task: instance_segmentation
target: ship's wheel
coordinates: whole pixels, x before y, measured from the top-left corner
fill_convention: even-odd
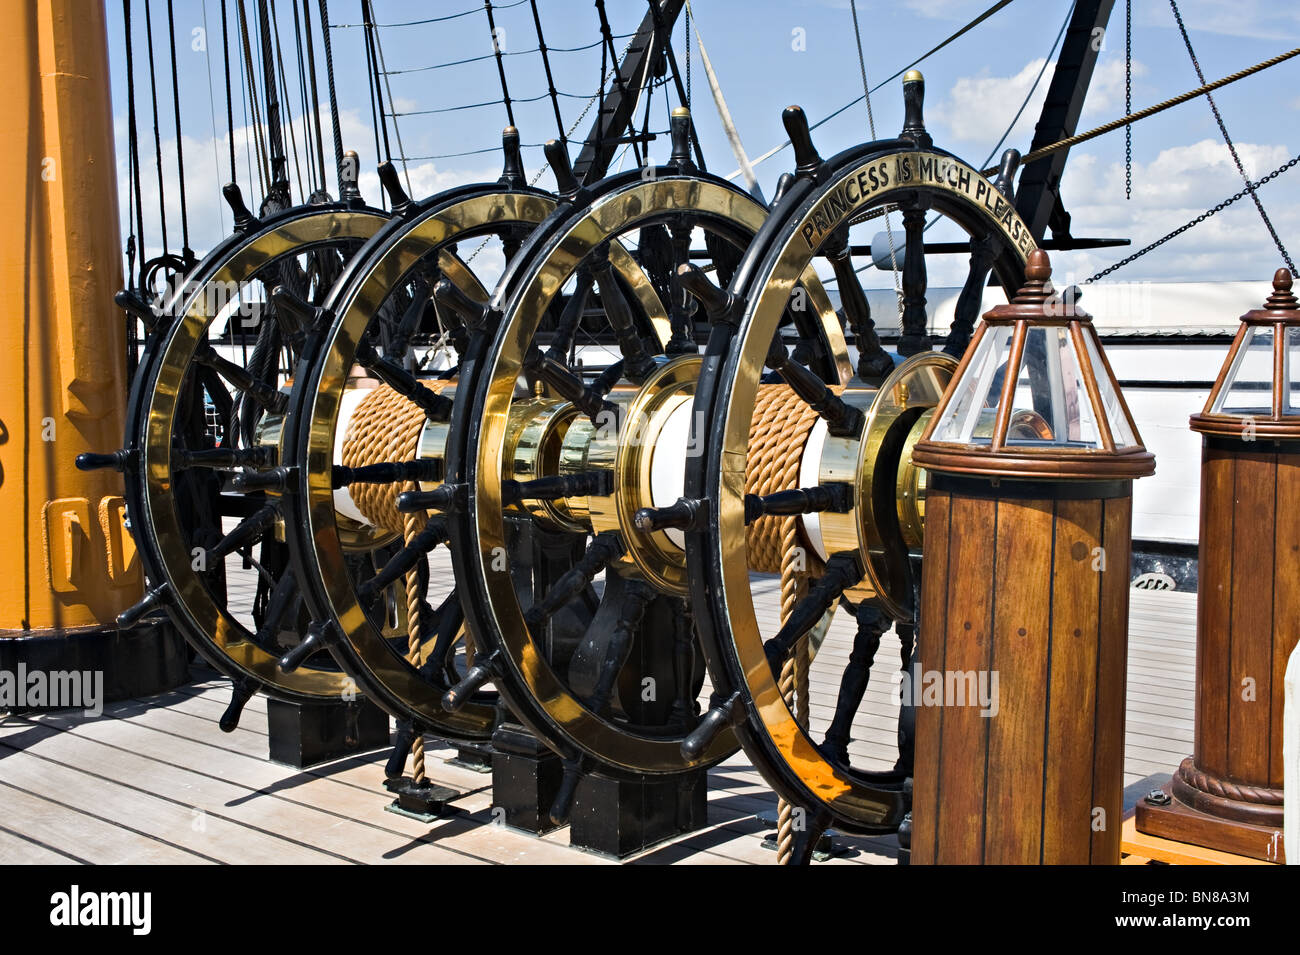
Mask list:
[[[779,795],[808,812],[806,847],[831,822],[865,834],[898,830],[909,807],[912,748],[910,709],[901,710],[897,760],[852,740],[881,636],[896,624],[905,669],[912,656],[924,537],[925,474],[910,464],[910,453],[966,349],[989,276],[1010,296],[1020,285],[1033,238],[1012,207],[1010,191],[1017,156],[1007,155],[997,184],[931,142],[921,122],[919,90],[908,89],[908,123],[900,139],[863,144],[824,162],[813,147],[802,112],[793,106],[784,115],[798,160],[797,176],[748,250],[729,288],[705,290],[715,312],[716,361],[704,363],[695,404],[701,454],[687,461],[686,503],[705,514],[686,533],[692,603],[718,699],[691,745],[707,745],[710,734],[734,726],[749,756]],[[785,371],[785,348],[774,344],[796,280],[821,258],[835,274],[846,324],[859,348],[858,375],[842,391]],[[900,246],[903,313],[900,355],[882,349],[853,261],[855,229],[878,221],[885,209],[901,214],[906,233]],[[926,334],[927,259],[922,234],[927,214],[951,221],[970,237],[970,267],[943,352]],[[765,498],[747,492],[746,473],[754,468],[753,421],[773,386],[787,389],[790,436],[781,450],[790,476],[783,492]],[[784,587],[782,619],[760,614],[758,592],[772,585],[754,577],[753,525],[774,515],[788,521],[784,555],[806,555]],[[857,619],[850,653],[819,653],[815,626],[839,605]],[[878,724],[898,711],[898,683],[884,679],[887,689],[860,718]],[[794,656],[803,670],[797,695],[788,683]],[[974,428],[990,425],[975,407],[967,410]],[[1034,429],[1035,413],[1027,409],[1016,427]]]
[[[354,200],[300,206],[259,219],[247,210],[234,185],[224,190],[235,214],[236,231],[184,276],[156,312],[127,292],[118,299],[152,327],[129,399],[125,448],[110,455],[84,455],[80,467],[111,466],[124,472],[132,531],[150,584],[144,599],[119,617],[119,626],[129,626],[162,607],[199,655],[235,682],[233,701],[220,722],[223,730],[234,730],[245,702],[258,690],[291,702],[338,701],[356,694],[352,680],[333,666],[284,675],[275,663],[298,638],[301,604],[283,540],[284,512],[276,494],[239,488],[240,469],[275,466],[280,454],[278,431],[288,399],[284,382],[311,331],[272,294],[285,288],[306,301],[321,301],[347,261],[388,219],[388,215]]]
[[[547,146],[564,201],[513,262],[480,316],[497,331],[473,354],[473,401],[456,409],[446,447],[449,494],[459,495],[448,516],[453,562],[470,632],[480,650],[477,664],[444,701],[453,710],[490,679],[518,717],[565,760],[565,778],[551,816],[563,821],[578,777],[588,771],[626,777],[676,773],[717,762],[735,749],[729,734],[697,753],[684,757],[681,744],[697,723],[704,670],[686,601],[687,577],[680,533],[638,528],[633,517],[642,506],[672,503],[680,494],[695,381],[714,352],[700,353],[693,297],[686,290],[704,267],[727,280],[766,216],[766,208],[724,181],[696,172],[686,153],[689,118],[681,109],[673,117],[673,157],[667,165],[629,172],[579,190],[559,143]],[[810,347],[808,358],[823,375],[849,374],[844,339],[822,287],[810,270],[804,289],[808,304],[791,315]],[[585,298],[595,288],[585,316],[571,308],[552,331],[547,322],[566,291]],[[575,356],[604,370],[589,377]]]
[[[415,203],[390,189],[398,215],[349,266],[319,310],[321,334],[314,338],[301,361],[289,411],[293,426],[285,438],[287,470],[264,477],[283,484],[293,518],[287,540],[310,619],[306,638],[279,662],[287,674],[331,658],[353,677],[365,695],[399,720],[399,736],[389,775],[398,775],[414,739],[427,730],[456,741],[482,741],[490,735],[497,719],[494,694],[481,693],[455,714],[442,709],[441,697],[472,662],[473,647],[465,644],[459,596],[454,589],[435,605],[429,601],[431,552],[446,538],[445,518],[426,507],[397,510],[400,493],[438,494],[444,475],[446,433],[455,408],[461,407],[475,373],[466,356],[474,340],[489,332],[472,315],[487,301],[493,263],[508,261],[556,205],[553,196],[524,185],[516,130],[506,131],[506,168],[500,182],[460,187]],[[401,314],[394,334],[381,319],[387,313]]]

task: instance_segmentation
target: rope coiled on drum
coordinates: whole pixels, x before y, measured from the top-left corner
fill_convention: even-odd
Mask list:
[[[799,487],[803,450],[819,416],[788,385],[760,385],[751,422],[746,472],[746,493],[760,496]],[[752,571],[781,574],[780,623],[784,623],[807,590],[807,580],[824,566],[800,533],[801,519],[794,516],[764,516],[754,521],[747,529],[748,560]],[[782,669],[778,683],[782,697],[800,725],[807,727],[809,714],[809,647],[806,635],[795,644]],[[783,799],[778,801],[777,862],[781,865],[791,864],[796,832],[795,807]]]
[[[417,456],[419,441],[426,418],[423,410],[387,385],[380,385],[360,401],[349,422],[342,453],[343,464],[351,468],[379,463],[412,460]],[[411,482],[404,485],[361,483],[349,484],[349,492],[358,510],[378,527],[403,533],[404,543],[409,544],[419,535],[428,515],[417,512],[404,514],[397,510],[396,502],[399,492],[419,490],[418,485]],[[419,668],[421,641],[420,613],[425,596],[417,564],[407,572],[404,579],[408,630],[408,663]],[[418,784],[426,779],[424,736],[417,728],[411,749],[412,781]],[[427,387],[439,392],[446,382],[426,382]]]
[[[746,493],[761,496],[798,487],[803,450],[818,418],[817,413],[786,385],[768,384],[759,387],[751,423],[747,454]],[[747,527],[746,541],[751,571],[766,573],[781,572],[787,553],[796,547],[794,554],[802,556],[806,573],[820,573],[822,562],[796,533],[788,539],[785,530],[786,518],[764,515]],[[792,521],[797,531],[798,522]]]
[[[387,385],[378,385],[359,403],[349,422],[342,450],[342,464],[353,468],[377,463],[413,460],[417,455],[419,440],[426,418],[422,409]],[[349,486],[350,495],[358,510],[376,526],[394,532],[404,532],[408,517],[397,510],[396,499],[400,491],[409,489],[396,484],[356,483]],[[446,381],[423,381],[425,386],[437,393],[446,385]]]

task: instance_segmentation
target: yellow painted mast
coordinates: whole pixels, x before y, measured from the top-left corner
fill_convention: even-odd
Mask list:
[[[112,300],[122,283],[118,207],[105,12],[102,3],[83,0],[0,0],[0,61],[5,62],[8,87],[0,101],[0,116],[10,135],[11,185],[0,191],[0,404],[0,639],[39,636],[66,638],[113,630],[115,615],[141,597],[143,577],[125,522],[122,477],[112,470],[81,472],[73,464],[78,453],[121,446],[127,390],[124,317]]]

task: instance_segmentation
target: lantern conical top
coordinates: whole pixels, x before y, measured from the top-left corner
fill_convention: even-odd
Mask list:
[[[987,311],[945,395],[913,453],[913,462],[927,469],[993,477],[1066,480],[1109,480],[1141,477],[1154,472],[1154,457],[1144,448],[1089,315],[1075,305],[1072,295],[1058,296],[1051,283],[1051,264],[1047,253],[1036,248],[1027,259],[1024,285],[1010,302]]]
[[[1300,440],[1300,303],[1292,290],[1293,278],[1288,268],[1280,268],[1274,273],[1271,292],[1262,307],[1246,312],[1203,411],[1190,418],[1191,429],[1207,435],[1248,440]]]

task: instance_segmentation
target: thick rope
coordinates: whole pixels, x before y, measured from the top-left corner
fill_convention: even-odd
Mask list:
[[[343,446],[342,463],[351,468],[377,463],[413,460],[417,454],[419,438],[426,419],[422,409],[386,385],[379,385],[360,402],[349,423]],[[350,494],[359,511],[376,526],[395,532],[404,531],[408,518],[396,509],[396,499],[403,487],[396,484],[367,484],[350,484]],[[425,386],[437,392],[447,383],[442,381],[424,381]]]
[[[421,632],[420,625],[420,613],[424,594],[420,582],[419,567],[418,563],[406,573],[405,580],[408,633],[408,662],[417,669],[420,665]],[[426,777],[424,736],[417,726],[411,752],[413,783],[423,783]],[[415,511],[404,515],[404,541],[409,545],[419,535],[427,517]],[[417,491],[419,487],[413,482],[406,486],[406,490]]]
[[[342,457],[344,466],[355,467],[385,462],[414,460],[426,417],[423,410],[387,385],[380,385],[362,400],[350,420],[344,441]],[[419,534],[427,520],[427,514],[418,512],[404,514],[396,509],[396,498],[401,491],[417,491],[419,486],[412,482],[404,485],[359,483],[348,486],[351,496],[358,509],[376,526],[403,533],[405,543],[409,545]],[[418,564],[405,574],[406,611],[408,630],[408,662],[419,668],[422,641],[420,617],[424,596]],[[413,782],[420,783],[426,779],[424,735],[417,729],[411,751]],[[437,392],[446,383],[433,381],[425,383]]]
[[[760,385],[751,423],[746,474],[746,493],[760,496],[798,487],[802,452],[818,416],[788,385]],[[784,538],[782,517],[766,516],[757,519],[747,529],[747,546],[751,570],[764,573],[780,573],[787,554],[796,553],[803,555],[804,570],[819,574],[822,564],[812,549],[796,537],[787,549]]]
[[[799,518],[791,516],[780,520],[783,554],[781,564],[781,598],[780,621],[783,625],[807,590],[808,575],[803,562],[798,559],[799,535]],[[806,728],[808,724],[808,671],[809,667],[808,640],[806,635],[797,641],[782,668],[778,684],[783,700],[793,710],[797,723]],[[777,865],[789,865],[792,859],[795,839],[794,806],[781,798],[778,803]]]

